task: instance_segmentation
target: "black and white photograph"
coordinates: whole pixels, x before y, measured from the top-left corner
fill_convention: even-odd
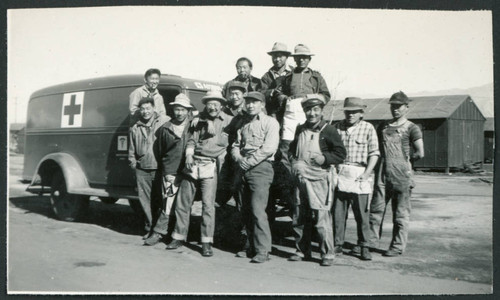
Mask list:
[[[495,144],[493,14],[489,9],[457,10],[214,5],[200,6],[160,5],[76,7],[12,8],[5,10],[7,23],[7,112],[6,287],[8,295],[318,295],[322,296],[433,295],[493,295],[493,245]]]

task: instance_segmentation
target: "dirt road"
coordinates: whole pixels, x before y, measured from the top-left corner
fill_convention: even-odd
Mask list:
[[[141,222],[123,199],[112,205],[91,201],[89,217],[82,223],[69,223],[56,220],[51,216],[49,199],[24,192],[26,185],[19,182],[23,156],[10,156],[8,219],[8,292],[13,293],[19,292],[64,293],[192,293],[333,294],[473,294],[492,293],[492,184],[471,181],[472,177],[417,176],[417,183],[412,202],[412,217],[408,249],[402,257],[386,258],[375,252],[371,263],[347,254],[336,258],[335,266],[328,268],[320,267],[317,262],[289,262],[285,259],[294,252],[289,218],[281,217],[274,226],[283,236],[276,239],[270,262],[263,264],[251,264],[248,259],[236,258],[233,252],[226,249],[215,249],[214,257],[204,258],[199,253],[199,245],[194,241],[176,251],[166,251],[163,243],[149,248],[141,245]],[[347,248],[356,242],[355,221],[350,213],[346,234]],[[380,250],[386,249],[392,227],[389,216],[385,224]]]

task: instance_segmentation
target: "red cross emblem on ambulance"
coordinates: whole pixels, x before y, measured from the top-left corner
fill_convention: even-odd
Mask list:
[[[63,95],[62,109],[61,120],[61,128],[82,127],[82,116],[84,100],[84,92],[77,92],[73,93],[67,93]]]

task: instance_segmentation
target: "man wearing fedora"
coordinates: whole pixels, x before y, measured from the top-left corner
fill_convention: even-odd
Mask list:
[[[263,84],[262,80],[258,78],[251,75],[252,69],[253,69],[253,65],[251,60],[245,57],[240,57],[236,63],[236,68],[238,75],[233,79],[224,84],[222,91],[222,96],[229,100],[229,83],[232,81],[237,81],[242,82],[245,86],[247,92],[254,91],[264,92],[268,87],[264,84]]]
[[[268,116],[262,112],[265,96],[259,92],[249,92],[245,97],[247,115],[242,127],[237,132],[236,141],[232,144],[231,153],[234,161],[238,166],[238,172],[241,179],[239,194],[242,201],[242,217],[248,233],[248,242],[244,249],[237,254],[238,257],[251,257],[253,263],[262,263],[268,260],[272,242],[271,233],[266,211],[268,202],[269,190],[274,175],[272,162],[279,143],[279,123],[273,118]]]
[[[279,42],[275,42],[273,46],[271,51],[266,53],[271,56],[273,65],[261,78],[262,82],[267,86],[267,90],[265,91],[266,101],[266,107],[268,115],[281,120],[283,116],[276,116],[280,111],[277,99],[275,99],[278,93],[275,93],[275,89],[280,86],[282,81],[285,76],[291,74],[292,70],[290,66],[287,64],[287,60],[291,53],[288,50],[286,45]]]
[[[158,145],[157,150],[162,177],[162,202],[159,210],[157,213],[157,219],[150,236],[144,241],[144,245],[149,246],[155,245],[163,239],[168,234],[169,226],[169,222],[173,213],[172,206],[176,196],[181,179],[180,175],[183,167],[184,157],[184,150],[186,146],[190,121],[188,116],[193,107],[190,103],[190,99],[185,94],[181,93],[176,96],[174,101],[169,104],[172,108],[174,118],[164,124],[158,131]]]
[[[215,203],[219,165],[219,160],[225,156],[228,144],[228,135],[223,131],[233,118],[222,112],[222,107],[226,101],[218,91],[209,91],[202,99],[205,109],[200,113],[200,117],[196,126],[190,128],[190,135],[187,142],[185,153],[185,167],[183,171],[183,179],[180,185],[175,209],[176,223],[171,242],[167,245],[167,249],[176,249],[182,246],[187,237],[191,211],[191,207],[198,188],[201,192],[202,208],[201,236],[202,250],[202,256],[213,256],[212,246],[215,224]]]
[[[306,122],[298,126],[295,133],[295,137],[290,146],[290,159],[296,183],[295,196],[295,202],[292,221],[296,244],[296,253],[290,257],[288,261],[299,261],[311,259],[311,238],[313,234],[313,227],[315,228],[319,237],[319,247],[322,259],[321,266],[332,266],[335,255],[334,251],[333,230],[331,209],[333,201],[334,183],[334,166],[343,162],[346,152],[340,136],[334,126],[323,120],[323,108],[326,102],[321,94],[308,94],[301,102],[306,115]]]
[[[341,137],[345,147],[347,155],[343,164],[339,165],[338,172],[338,183],[334,203],[334,230],[335,254],[342,254],[342,249],[344,242],[346,221],[349,207],[351,204],[357,226],[357,245],[353,248],[352,253],[357,255],[361,254],[361,260],[371,260],[371,256],[368,245],[370,232],[369,227],[369,202],[372,192],[373,180],[373,176],[372,172],[380,155],[378,140],[376,131],[372,124],[362,120],[365,108],[366,108],[362,99],[354,97],[347,97],[344,102],[344,109],[345,119],[335,125]]]
[[[400,256],[404,251],[407,244],[411,207],[410,203],[411,191],[415,186],[412,167],[413,162],[424,157],[424,145],[420,128],[412,122],[407,119],[410,99],[401,91],[392,95],[389,101],[392,120],[383,122],[377,129],[381,150],[381,159],[377,169],[373,198],[370,208],[370,216],[371,246],[375,245],[382,233],[382,223],[388,202],[392,200],[393,226],[392,238],[389,248],[383,255],[387,257]],[[410,147],[414,150],[411,156]]]

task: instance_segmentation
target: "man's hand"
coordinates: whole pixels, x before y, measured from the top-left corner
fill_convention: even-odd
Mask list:
[[[191,121],[191,127],[196,127],[200,119],[199,117],[194,117]]]
[[[129,165],[132,170],[135,170],[136,168],[137,162],[136,161],[133,161],[129,162]]]
[[[194,165],[194,160],[193,155],[187,155],[186,157],[185,164],[187,169],[190,170],[191,170]]]
[[[303,171],[304,165],[302,164],[293,163],[291,166],[291,171],[293,175],[297,176],[297,177],[301,175]]]
[[[368,174],[365,172],[357,178],[356,177],[356,181],[367,181],[369,179],[370,175],[371,174]]]
[[[320,166],[324,164],[325,160],[325,159],[324,155],[320,154],[314,154],[311,158],[311,162],[312,162]]]
[[[245,161],[247,160],[242,159],[239,161],[239,165],[242,170],[247,171],[251,166]]]

